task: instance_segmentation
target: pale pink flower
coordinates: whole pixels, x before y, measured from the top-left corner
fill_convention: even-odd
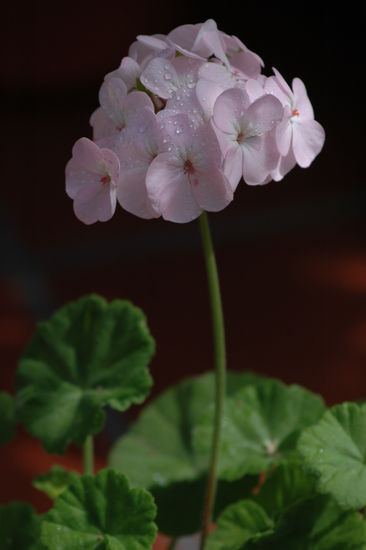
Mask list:
[[[102,148],[86,138],[81,138],[74,145],[72,158],[66,165],[66,192],[74,201],[74,213],[84,224],[91,224],[97,221],[107,221],[113,216],[116,206],[116,191],[119,180],[120,163],[114,152],[108,149]]]
[[[222,135],[221,143],[225,159],[224,164],[224,170],[232,185],[234,190],[237,186],[242,175],[247,184],[253,185],[266,183],[271,170],[275,167],[278,155],[274,147],[270,131],[282,119],[283,109],[279,100],[269,94],[262,96],[251,104],[247,92],[240,87],[227,90],[220,95],[215,103],[213,116],[214,124]]]
[[[172,57],[175,53],[167,42],[167,37],[162,34],[155,34],[151,36],[139,35],[136,41],[131,44],[128,51],[128,56],[133,59],[139,64],[141,68],[144,68],[149,61],[156,55],[166,55],[165,49],[170,49],[168,57]]]
[[[295,77],[292,90],[277,71],[269,78],[261,74],[263,60],[243,44],[237,37],[228,35],[218,29],[214,20],[210,19],[203,23],[179,26],[168,34],[139,35],[117,69],[107,74],[99,92],[100,107],[93,113],[90,120],[95,144],[84,138],[75,144],[72,159],[67,166],[67,192],[74,200],[74,207],[78,217],[89,223],[112,216],[117,200],[124,209],[142,218],[162,217],[180,224],[198,217],[203,210],[218,211],[228,205],[242,176],[249,185],[265,184],[272,179],[279,180],[298,163],[302,167],[308,166],[319,152],[324,142],[324,130],[314,119],[313,111],[302,82]],[[87,186],[88,176],[92,184]]]
[[[198,77],[198,71],[204,62],[200,60],[189,58],[183,56],[179,56],[170,61],[167,59],[159,57],[153,58],[148,64],[141,75],[141,81],[146,88],[159,97],[163,99],[170,99],[180,88],[187,87],[191,89],[195,87]]]
[[[133,118],[123,137],[116,145],[115,150],[120,162],[121,168],[121,174],[120,183],[117,190],[117,198],[120,205],[127,211],[135,215],[146,219],[158,217],[160,214],[153,206],[147,194],[146,183],[146,174],[149,167],[154,158],[163,150],[164,146],[162,134],[159,129],[155,114],[148,108],[144,107]]]
[[[225,52],[225,47],[222,34],[217,28],[216,22],[209,18],[204,24],[188,25],[184,25],[176,28],[168,34],[168,38],[174,45],[177,50],[184,55],[197,57],[198,56],[205,60],[213,56],[220,60],[226,65],[230,65]]]
[[[111,77],[106,79],[100,89],[99,96],[101,107],[96,110],[92,115],[90,119],[90,123],[93,128],[93,135],[95,140],[108,136],[114,135],[118,135],[128,124],[129,119],[133,116],[135,112],[145,107],[148,107],[153,110],[154,108],[152,101],[146,93],[139,91],[134,91],[127,94],[127,87],[123,80],[115,77]]]
[[[203,210],[212,211],[218,211],[226,207],[233,198],[232,190],[229,182],[221,170],[221,153],[216,136],[210,125],[205,124],[196,128],[185,114],[171,114],[167,111],[161,113],[157,116],[159,125],[163,132],[163,140],[166,149],[153,160],[147,172],[146,179],[146,186],[149,197],[155,209],[160,212],[164,219],[175,222],[184,223],[197,218]]]
[[[253,78],[257,78],[260,74],[261,69],[264,65],[262,59],[256,54],[247,48],[240,40],[240,39],[234,36],[230,36],[220,31],[225,45],[226,53],[230,62],[231,70],[235,76],[237,70],[240,77],[244,76],[246,79]]]
[[[121,63],[119,68],[109,73],[105,76],[105,80],[108,80],[110,78],[117,78],[122,80],[126,86],[128,92],[136,89],[137,84],[137,80],[140,76],[141,72],[141,68],[139,64],[132,58],[127,56],[122,59]]]
[[[294,78],[292,84],[292,90],[278,71],[273,69],[275,76],[268,78],[265,87],[267,91],[271,93],[279,99],[285,108],[283,121],[276,127],[276,141],[278,149],[282,157],[289,157],[285,163],[282,159],[280,162],[286,166],[287,171],[293,167],[293,159],[303,168],[308,167],[321,150],[324,143],[325,135],[324,130],[320,124],[314,120],[314,115],[312,106],[307,95],[305,87],[302,81],[298,78]],[[275,175],[278,180],[286,173],[284,165],[283,168],[278,170]]]

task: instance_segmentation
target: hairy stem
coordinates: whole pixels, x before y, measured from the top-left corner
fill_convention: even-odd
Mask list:
[[[215,369],[215,411],[214,426],[210,460],[204,506],[202,524],[202,534],[200,548],[203,550],[211,524],[217,483],[217,474],[221,437],[222,418],[223,412],[226,389],[226,356],[224,323],[219,281],[215,256],[212,242],[207,214],[204,211],[200,217],[200,227],[208,281],[212,320],[214,341]]]

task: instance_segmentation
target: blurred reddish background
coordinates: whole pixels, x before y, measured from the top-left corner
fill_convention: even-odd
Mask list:
[[[329,405],[342,400],[361,399],[366,396],[366,286],[364,142],[365,122],[361,83],[362,75],[361,23],[365,16],[361,2],[347,2],[347,8],[311,1],[304,4],[244,3],[229,2],[207,10],[196,2],[82,2],[19,2],[2,9],[0,93],[3,112],[1,117],[2,187],[0,210],[0,235],[2,266],[0,274],[0,315],[1,389],[14,393],[14,373],[18,359],[38,320],[46,318],[59,306],[86,293],[97,292],[108,298],[128,298],[146,312],[151,330],[157,342],[157,352],[150,367],[155,381],[152,397],[183,377],[212,368],[211,331],[206,285],[197,223],[181,226],[162,222],[140,220],[119,209],[112,221],[86,228],[74,218],[71,202],[64,193],[64,167],[71,154],[72,145],[80,136],[92,136],[87,120],[98,103],[98,90],[104,75],[117,67],[137,34],[166,33],[177,25],[215,19],[220,29],[238,36],[265,60],[267,75],[273,65],[290,81],[296,75],[305,81],[318,121],[324,125],[327,136],[324,150],[308,170],[296,168],[283,180],[257,189],[240,184],[233,203],[224,211],[211,216],[219,266],[226,319],[229,368],[254,370],[321,393]],[[47,470],[53,461],[80,468],[79,450],[71,446],[65,458],[47,456],[37,441],[20,431],[16,439],[1,450],[0,502],[27,500],[43,511],[50,503],[29,484],[34,474]],[[105,455],[114,437],[125,429],[137,409],[122,415],[109,413],[106,430],[97,440],[98,467],[105,464]]]

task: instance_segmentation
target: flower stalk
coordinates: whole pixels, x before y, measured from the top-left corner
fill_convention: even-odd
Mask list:
[[[200,548],[203,550],[207,536],[209,532],[211,524],[216,491],[218,464],[221,440],[222,418],[223,414],[226,389],[226,353],[224,323],[222,304],[217,267],[207,213],[203,212],[200,217],[200,228],[208,281],[211,311],[214,341],[215,373],[215,411],[213,435],[209,468],[204,505],[202,524],[202,532]]]

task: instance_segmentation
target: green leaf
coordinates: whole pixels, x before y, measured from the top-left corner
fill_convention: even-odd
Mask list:
[[[149,333],[143,313],[126,301],[117,300],[107,303],[103,298],[92,295],[83,298],[62,308],[47,322],[39,323],[35,334],[21,359],[17,376],[17,413],[28,431],[41,439],[46,450],[62,454],[71,440],[81,445],[88,435],[95,434],[103,427],[104,418],[103,406],[108,405],[122,412],[134,403],[142,403],[153,383],[146,367],[154,351],[154,343]]]
[[[255,500],[262,506],[271,517],[276,518],[294,505],[315,495],[315,488],[316,482],[315,478],[306,471],[301,463],[297,462],[281,463],[275,469],[268,473],[267,477]]]
[[[0,446],[7,443],[14,437],[16,429],[13,398],[9,394],[5,392],[0,392]]]
[[[362,516],[359,512],[348,511],[340,508],[334,500],[324,495],[319,495],[291,507],[285,515],[278,521],[272,534],[264,534],[245,543],[241,550],[366,550],[366,524]]]
[[[207,470],[208,458],[197,453],[192,445],[192,430],[206,410],[214,401],[214,377],[211,372],[200,376],[187,379],[166,391],[144,409],[127,434],[121,437],[116,443],[109,457],[109,464],[116,469],[125,473],[133,485],[141,485],[149,488],[154,485],[166,486],[172,482],[197,479]],[[227,391],[229,395],[239,388],[258,379],[255,375],[247,373],[229,373]]]
[[[317,421],[321,416],[324,410],[323,400],[318,396],[297,385],[287,386],[276,380],[264,380],[255,385],[242,388],[232,399],[227,398],[223,421],[222,441],[219,467],[220,477],[230,480],[238,479],[247,473],[255,474],[266,470],[274,465],[297,457],[296,444],[301,430]],[[196,428],[194,434],[194,446],[197,452],[204,453],[208,456],[210,452],[214,411],[212,409]]]
[[[56,499],[53,509],[48,512],[42,525],[42,540],[49,550],[146,550],[150,548],[156,536],[157,528],[153,521],[156,514],[156,507],[150,494],[144,489],[130,489],[127,479],[124,475],[109,469],[105,469],[98,472],[96,476],[85,475],[75,479],[69,488]]]
[[[217,529],[208,537],[207,544],[207,550],[239,550],[245,542],[254,536],[265,533],[272,532],[273,522],[267,515],[264,509],[258,504],[250,500],[242,500],[228,506],[217,520]]]
[[[1,550],[41,550],[45,548],[40,541],[40,517],[37,517],[32,507],[28,503],[13,502],[5,506],[0,506],[0,546]]]
[[[325,413],[322,419],[314,426],[305,430],[299,441],[298,447],[305,460],[306,466],[319,476],[319,491],[326,493],[331,493],[341,506],[357,509],[366,506],[366,405],[360,406],[353,403],[344,403],[334,407]]]
[[[79,474],[75,471],[69,471],[58,465],[54,465],[49,472],[38,475],[33,479],[32,484],[38,490],[42,491],[52,499],[57,498],[62,492],[68,488],[68,487]]]
[[[192,430],[206,410],[213,403],[215,391],[215,381],[213,373],[209,372],[200,376],[187,379],[166,391],[144,409],[127,434],[118,440],[109,457],[110,465],[126,474],[133,485],[143,485],[151,491],[155,499],[158,509],[157,523],[160,531],[175,536],[187,535],[200,529],[203,499],[205,491],[208,460],[207,456],[202,457],[192,446]],[[218,512],[229,503],[242,498],[257,484],[257,478],[246,478],[235,485],[225,482],[219,483],[216,503]],[[251,373],[228,373],[227,382],[227,394],[233,394],[240,387],[258,382],[261,378]]]

